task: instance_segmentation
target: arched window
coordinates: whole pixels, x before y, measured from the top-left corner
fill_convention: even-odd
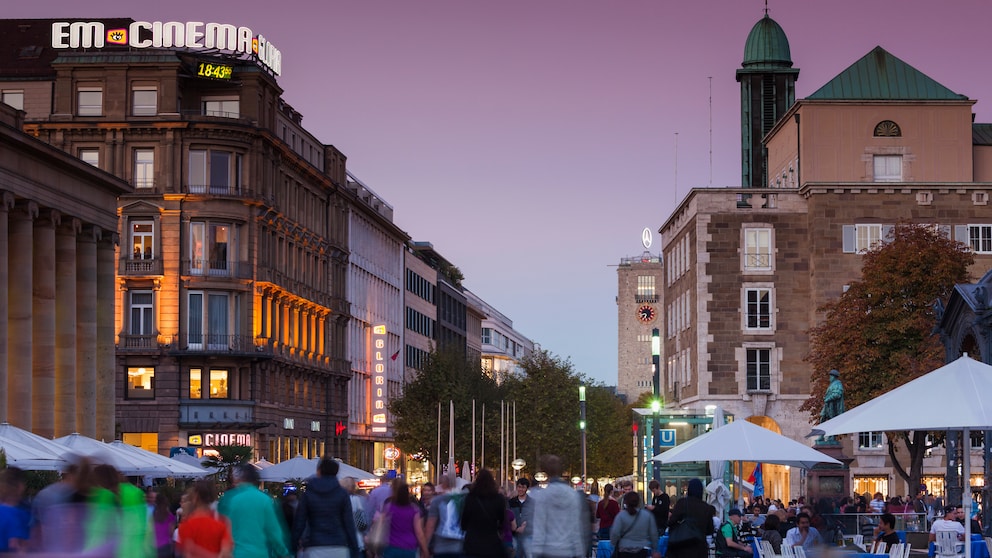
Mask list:
[[[877,124],[874,130],[874,137],[901,137],[901,130],[898,124],[889,120],[884,120]]]

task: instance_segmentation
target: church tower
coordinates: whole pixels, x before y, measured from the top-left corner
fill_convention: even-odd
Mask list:
[[[746,40],[742,68],[736,71],[736,78],[741,85],[742,179],[742,187],[768,187],[766,157],[761,140],[795,101],[795,83],[800,69],[793,68],[788,40],[780,25],[769,17],[766,10],[765,16],[754,25]]]

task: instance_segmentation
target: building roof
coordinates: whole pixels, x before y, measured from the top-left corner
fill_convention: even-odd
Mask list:
[[[955,93],[877,45],[874,49],[835,77],[807,98],[813,100],[966,100],[966,96]]]
[[[742,67],[749,69],[774,68],[792,68],[791,52],[788,40],[781,26],[766,14],[763,18],[754,25],[746,39]]]
[[[982,123],[972,124],[973,136],[973,145],[992,146],[992,124]]]
[[[52,24],[60,19],[0,19],[0,71],[6,80],[14,80],[48,78],[54,75],[51,64],[59,54],[66,51],[52,49]],[[128,27],[133,20],[129,18],[111,18],[99,20],[112,27]],[[127,47],[114,47],[112,45],[107,48],[127,52]]]

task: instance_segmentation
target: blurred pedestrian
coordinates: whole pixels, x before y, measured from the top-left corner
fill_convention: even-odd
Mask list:
[[[610,530],[616,518],[620,511],[620,505],[614,497],[614,488],[612,484],[606,484],[604,487],[604,496],[597,505],[596,516],[599,521],[599,528],[597,536],[599,540],[608,540],[610,537]]]
[[[481,469],[477,475],[471,489],[465,499],[461,517],[461,525],[465,533],[463,552],[465,557],[488,558],[505,558],[505,551],[500,537],[505,519],[506,501],[499,493],[494,477],[488,469]]]
[[[232,554],[234,542],[228,521],[213,510],[212,505],[216,499],[216,490],[212,481],[200,480],[185,492],[183,500],[183,518],[178,527],[178,538],[176,548],[183,558],[229,558]]]
[[[653,514],[640,507],[641,502],[640,495],[636,492],[628,492],[623,499],[623,508],[626,513],[621,512],[617,517],[611,528],[610,535],[611,547],[617,550],[618,558],[646,558],[650,556],[657,558],[662,557],[656,548],[660,536],[657,522]]]
[[[560,457],[547,454],[540,459],[540,467],[549,477],[547,486],[532,496],[535,501],[533,535],[531,552],[535,558],[570,558],[586,556],[589,549],[589,509],[583,494],[573,489],[561,476],[563,469]]]
[[[275,503],[272,498],[258,489],[259,478],[258,471],[250,464],[243,463],[232,467],[232,479],[235,486],[226,492],[217,505],[218,511],[230,521],[234,543],[233,558],[283,558],[291,555],[288,546],[288,535],[284,532]]]
[[[419,508],[412,500],[407,483],[401,478],[395,478],[392,483],[392,493],[390,501],[383,506],[382,516],[381,520],[388,521],[388,544],[383,553],[383,558],[415,558],[419,549],[421,556],[428,556],[427,542],[424,532],[423,523],[420,519]]]
[[[172,558],[174,554],[174,550],[172,542],[172,534],[176,525],[176,516],[171,512],[168,499],[162,492],[149,492],[154,495],[154,503],[151,515],[157,558]]]
[[[700,536],[698,539],[689,540],[680,545],[673,545],[669,539],[668,558],[706,558],[708,553],[707,537],[714,535],[715,531],[713,519],[716,512],[713,506],[703,501],[703,484],[697,477],[689,481],[686,496],[679,499],[673,507],[671,516],[669,518],[669,532],[671,537],[674,531],[683,521],[692,523]]]
[[[358,558],[359,547],[350,496],[337,480],[339,466],[337,461],[325,456],[319,460],[316,471],[317,477],[309,480],[305,491],[299,501],[292,530],[291,550],[301,549],[299,554],[300,558]]]
[[[27,552],[30,535],[30,528],[31,518],[29,509],[23,505],[23,500],[26,489],[26,477],[23,471],[16,467],[8,467],[0,472],[0,552]]]

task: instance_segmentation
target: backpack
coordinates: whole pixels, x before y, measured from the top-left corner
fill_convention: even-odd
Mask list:
[[[722,530],[724,526],[731,524],[728,522],[724,522],[714,535],[713,538],[716,555],[731,555],[730,549]]]

